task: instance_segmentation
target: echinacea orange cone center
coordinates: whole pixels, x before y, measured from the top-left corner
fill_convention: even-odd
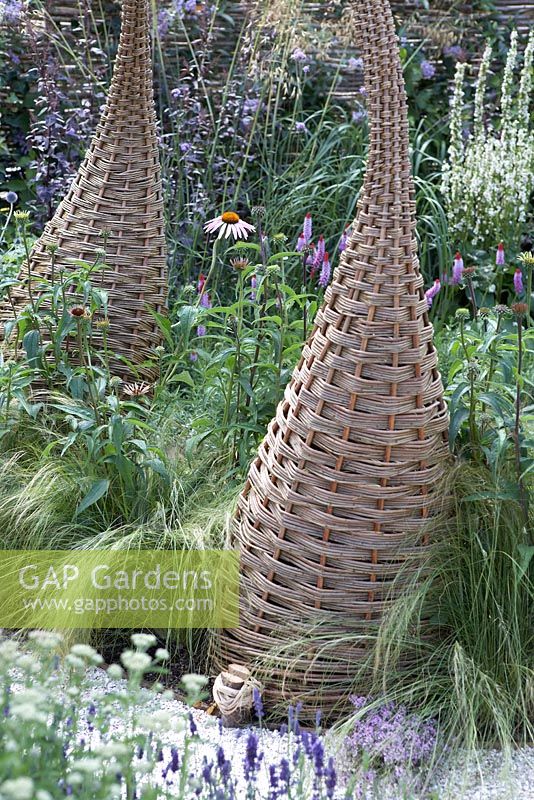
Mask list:
[[[224,223],[229,224],[236,224],[240,221],[240,217],[237,213],[230,211],[223,213],[221,218]]]

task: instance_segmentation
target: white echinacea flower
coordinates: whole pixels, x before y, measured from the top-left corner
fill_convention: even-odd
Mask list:
[[[236,239],[247,239],[250,233],[255,231],[255,227],[241,219],[237,213],[232,211],[226,211],[221,215],[211,220],[204,225],[204,230],[208,233],[214,233],[219,231],[218,239],[226,238],[227,240],[231,235]]]

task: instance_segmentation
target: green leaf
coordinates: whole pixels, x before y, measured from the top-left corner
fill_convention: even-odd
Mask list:
[[[531,561],[534,557],[534,546],[520,544],[518,547],[520,558],[520,578],[523,578],[529,569]]]
[[[184,383],[191,387],[195,386],[194,380],[188,371],[183,371],[173,376],[166,382],[171,383]]]
[[[469,418],[469,409],[462,407],[460,407],[452,414],[449,431],[449,444],[452,451],[453,446],[463,422]]]
[[[282,252],[276,253],[270,256],[267,263],[270,264],[276,263],[277,261],[281,261],[287,258],[296,257],[301,257],[301,254],[295,251],[284,251]]]
[[[98,502],[101,498],[107,494],[110,485],[110,481],[106,479],[98,480],[93,483],[90,489],[78,506],[75,512],[75,516],[77,516],[94,504]]]
[[[235,250],[250,250],[260,252],[260,246],[256,243],[239,241],[234,245],[232,247],[228,248],[226,252],[231,252]]]
[[[149,467],[156,473],[163,477],[166,482],[170,482],[170,477],[168,471],[165,466],[163,462],[159,459],[154,458],[143,462],[142,466]]]
[[[30,330],[25,335],[23,339],[23,346],[30,366],[34,367],[36,366],[36,362],[41,351],[40,342],[40,335],[38,330]]]

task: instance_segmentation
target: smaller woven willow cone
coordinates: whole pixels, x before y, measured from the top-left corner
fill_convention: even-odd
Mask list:
[[[439,483],[447,456],[446,433],[448,422],[417,256],[414,191],[410,167],[406,98],[392,14],[387,0],[357,0],[360,47],[364,60],[370,124],[370,148],[366,174],[351,238],[316,318],[314,329],[251,469],[239,506],[232,542],[242,554],[241,615],[239,628],[222,632],[214,645],[219,669],[232,662],[251,664],[272,655],[265,674],[260,673],[269,702],[302,699],[329,712],[340,699],[341,687],[348,687],[355,661],[367,656],[367,649],[356,641],[381,617],[391,599],[392,585],[402,569],[417,569],[432,515],[438,513]],[[317,622],[321,639],[293,645],[297,632]]]
[[[153,92],[149,19],[149,0],[123,0],[121,36],[112,82],[103,114],[84,160],[67,194],[31,252],[30,269],[34,284],[52,277],[49,244],[58,245],[54,273],[71,268],[70,259],[94,261],[96,252],[104,247],[102,232],[107,231],[105,263],[110,267],[98,275],[98,283],[109,292],[109,349],[137,365],[149,358],[161,337],[150,311],[164,312],[167,286],[163,205]],[[29,300],[27,283],[16,295],[16,304],[19,308]],[[0,310],[0,318],[4,321],[13,315],[6,302]],[[143,378],[152,379],[152,371],[141,366],[139,374]],[[127,376],[130,370],[118,362],[114,370]],[[24,264],[21,275],[26,276],[29,272]]]

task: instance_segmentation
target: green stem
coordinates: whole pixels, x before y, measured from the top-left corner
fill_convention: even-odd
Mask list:
[[[216,266],[217,252],[218,240],[214,241],[212,253],[212,258],[209,271],[201,291],[199,294],[197,301],[197,306],[201,304],[202,299],[207,290],[208,285],[209,285],[214,272]]]
[[[532,284],[533,268],[531,265],[527,267],[528,271],[527,276],[527,291],[526,295],[527,311],[527,318],[526,316],[527,323],[526,327],[529,328],[532,324],[531,310],[532,296]]]
[[[30,257],[30,251],[28,241],[26,225],[24,223],[21,227],[23,244],[25,252],[28,275],[28,294],[30,301],[32,311],[35,315],[36,310],[34,301],[33,297],[32,282],[31,266]]]
[[[518,482],[520,502],[523,512],[525,526],[528,522],[528,498],[522,477],[521,462],[520,431],[521,403],[522,367],[523,361],[523,319],[522,315],[518,315],[517,319],[518,331],[518,354],[517,373],[516,390],[515,413],[514,429],[513,436],[515,452],[516,467]]]

